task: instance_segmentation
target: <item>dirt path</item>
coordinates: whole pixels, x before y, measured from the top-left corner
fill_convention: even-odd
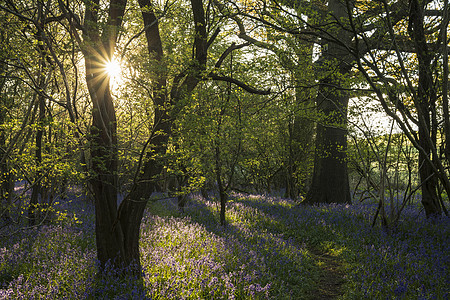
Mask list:
[[[312,256],[316,261],[318,265],[321,270],[319,277],[316,291],[312,294],[312,299],[336,299],[344,294],[343,287],[344,281],[345,283],[343,265],[339,258],[335,256],[320,251],[316,249],[311,249],[310,252]]]

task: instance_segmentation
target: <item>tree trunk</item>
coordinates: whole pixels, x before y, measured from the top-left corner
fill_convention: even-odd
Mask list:
[[[35,225],[39,220],[39,209],[38,209],[40,197],[42,202],[43,187],[42,184],[42,179],[43,173],[41,169],[42,161],[42,141],[44,133],[44,129],[45,107],[45,100],[42,94],[38,96],[39,108],[39,114],[38,127],[35,140],[35,162],[37,170],[34,182],[28,210],[28,221],[30,226]],[[40,80],[40,86],[43,87],[44,83],[44,76],[40,75],[43,77]]]
[[[221,226],[226,226],[226,220],[225,216],[226,210],[226,203],[228,199],[227,193],[223,191],[223,187],[221,192],[219,189],[220,205],[220,222]]]
[[[416,50],[419,66],[419,76],[416,100],[415,99],[419,121],[418,123],[419,145],[425,150],[419,152],[419,174],[422,187],[422,202],[427,216],[436,215],[441,215],[442,209],[437,193],[438,179],[429,161],[433,161],[431,154],[433,147],[436,148],[436,137],[437,127],[433,124],[437,122],[435,117],[437,94],[433,84],[432,73],[430,68],[431,64],[432,54],[428,49],[423,22],[424,17],[423,12],[423,8],[418,0],[412,0],[410,4],[410,10],[409,31],[411,36],[415,43]]]
[[[153,87],[154,119],[152,132],[155,134],[148,139],[148,149],[143,149],[142,167],[130,192],[121,204],[119,208],[118,219],[124,235],[123,245],[125,253],[126,261],[134,264],[133,270],[139,272],[141,269],[139,246],[140,227],[144,212],[149,198],[156,189],[158,177],[163,169],[163,165],[160,160],[160,156],[166,152],[166,145],[170,135],[170,131],[172,124],[167,110],[169,110],[165,91],[166,85],[166,78],[161,66],[163,56],[161,39],[160,39],[158,23],[149,0],[139,0],[144,22],[145,32],[149,54],[155,67],[157,78],[156,83]]]
[[[126,262],[123,241],[124,237],[120,225],[116,225],[117,215],[117,169],[118,161],[116,117],[112,97],[110,92],[109,83],[110,79],[102,69],[98,67],[101,63],[101,61],[94,52],[91,56],[85,55],[86,71],[86,80],[93,106],[93,115],[90,140],[91,151],[92,171],[90,182],[93,191],[95,202],[97,256],[102,268],[109,260],[114,264],[119,266]]]
[[[84,41],[83,45],[86,73],[86,81],[92,103],[92,124],[89,138],[91,159],[91,169],[92,173],[89,180],[92,188],[95,204],[97,258],[100,263],[100,273],[109,262],[115,267],[121,267],[130,263],[126,259],[124,245],[124,238],[121,226],[118,222],[117,201],[117,172],[118,160],[116,115],[110,90],[110,79],[104,68],[106,62],[111,60],[113,56],[119,29],[126,6],[126,0],[111,0],[109,4],[109,10],[106,29],[101,32],[98,22],[98,12],[99,0],[94,0],[86,4],[85,16]]]
[[[42,182],[43,173],[41,169],[42,161],[42,141],[44,133],[44,127],[45,111],[46,107],[45,102],[45,98],[43,94],[39,93],[37,98],[39,111],[38,126],[35,139],[35,156],[36,172],[28,209],[28,221],[30,226],[35,225],[38,221],[39,215],[39,211],[38,207],[39,203],[39,195],[42,199],[42,193],[43,189]],[[40,24],[38,32],[36,36],[38,43],[39,55],[40,53],[38,82],[40,91],[44,91],[46,83],[45,75],[46,63],[46,58],[44,46],[44,36],[43,38],[44,22],[43,7],[41,1],[38,4],[38,23]]]
[[[8,121],[7,114],[7,109],[10,106],[7,102],[7,98],[3,90],[5,86],[6,80],[5,76],[0,79],[0,147],[1,151],[0,160],[0,217],[6,220],[10,220],[10,215],[12,192],[13,188],[12,183],[13,174],[11,173],[7,158],[3,159],[2,157],[4,154],[4,149],[7,149],[7,134],[4,125]],[[5,61],[6,57],[1,57],[0,64],[0,74],[6,73],[7,66]],[[3,41],[3,35],[0,31],[0,36]]]
[[[316,143],[312,184],[305,200],[306,203],[351,203],[347,164],[347,112],[349,97],[348,93],[343,89],[351,67],[352,59],[345,45],[350,45],[352,36],[350,31],[343,29],[345,24],[339,23],[329,30],[337,40],[328,44],[328,49],[324,50],[321,64],[329,69],[323,70],[330,73],[330,67],[333,71],[320,81],[319,91],[316,101],[320,119],[317,126]],[[348,12],[344,2],[337,0],[330,0],[328,8],[333,19],[342,22],[348,19]]]
[[[225,216],[226,208],[227,196],[222,178],[221,166],[220,159],[220,146],[217,144],[215,148],[215,169],[216,181],[218,188],[219,192],[220,208],[220,223],[223,227],[224,226],[226,225],[226,221]],[[221,121],[219,121],[218,129],[216,134],[220,134],[220,125]],[[215,142],[218,143],[218,141]]]
[[[285,197],[295,200],[298,196],[297,187],[296,181],[294,176],[296,168],[295,163],[294,156],[293,133],[293,128],[294,124],[290,123],[288,125],[288,158],[286,170],[286,186]]]
[[[351,203],[349,183],[347,167],[347,152],[346,110],[348,103],[348,97],[344,92],[328,87],[322,83],[319,92],[317,103],[319,111],[325,117],[323,122],[319,122],[317,126],[316,145],[313,177],[311,186],[306,198],[306,203]]]
[[[148,148],[142,151],[142,168],[137,175],[132,189],[117,210],[117,152],[116,117],[109,86],[109,79],[101,68],[103,61],[111,59],[114,52],[118,32],[126,6],[126,0],[111,0],[108,21],[108,30],[104,30],[101,37],[99,31],[97,11],[99,0],[93,0],[87,4],[85,15],[85,36],[86,46],[84,51],[86,66],[86,79],[93,106],[93,120],[91,134],[91,156],[93,173],[91,183],[94,193],[96,213],[96,233],[98,258],[102,267],[109,259],[117,266],[135,266],[130,269],[136,274],[140,274],[139,236],[141,222],[148,199],[156,187],[156,183],[163,168],[161,156],[165,154],[176,114],[179,109],[178,102],[190,94],[201,79],[201,72],[206,68],[207,48],[206,20],[202,0],[191,0],[195,26],[194,49],[194,63],[191,71],[175,77],[171,92],[171,99],[167,98],[166,76],[162,62],[163,55],[158,23],[149,0],[139,0],[144,22],[149,54],[156,66],[155,71],[157,78],[153,91],[153,103],[155,108],[153,133],[148,142]]]
[[[181,168],[182,174],[174,176],[176,177],[176,189],[178,193],[177,198],[177,202],[178,208],[180,212],[184,212],[184,210],[186,203],[187,199],[187,195],[183,193],[183,187],[188,181],[189,177],[187,169],[183,166]]]
[[[450,124],[449,101],[448,97],[449,95],[449,76],[448,43],[448,38],[447,34],[448,30],[450,15],[450,9],[449,5],[448,0],[444,0],[443,18],[441,31],[442,33],[442,65],[443,70],[442,83],[442,96],[444,132],[444,136],[445,138],[443,148],[444,148],[443,152],[448,164],[450,164]]]
[[[150,139],[151,149],[147,151],[142,171],[138,176],[136,183],[130,193],[122,203],[119,208],[119,220],[124,233],[124,245],[127,261],[133,262],[136,266],[136,270],[140,270],[139,238],[141,221],[149,198],[156,189],[158,179],[163,169],[164,165],[161,161],[161,156],[165,154],[167,147],[167,142],[169,138],[171,130],[171,122],[165,121],[158,122],[156,118],[153,131],[159,134]]]

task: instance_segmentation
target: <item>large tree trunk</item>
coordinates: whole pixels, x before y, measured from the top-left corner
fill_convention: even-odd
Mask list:
[[[101,31],[98,22],[98,12],[99,0],[87,1],[85,13],[84,44],[83,46],[86,72],[86,81],[92,103],[92,124],[90,138],[92,173],[90,177],[90,182],[93,192],[95,203],[97,257],[100,263],[100,272],[109,261],[116,267],[121,267],[130,263],[125,255],[124,240],[122,229],[118,221],[117,202],[117,173],[118,159],[116,114],[110,90],[110,79],[105,70],[105,63],[111,60],[113,56],[119,29],[121,25],[126,5],[126,0],[111,0],[106,27]]]
[[[327,87],[327,83],[322,82],[319,92],[317,103],[319,112],[324,115],[324,120],[318,123],[317,128],[315,157],[313,178],[311,186],[306,198],[306,203],[351,203],[349,183],[347,167],[347,144],[346,115],[348,100],[348,94],[333,87]]]
[[[167,97],[166,75],[162,63],[162,48],[159,32],[158,23],[149,0],[138,0],[142,12],[150,57],[156,65],[155,72],[157,78],[153,87],[153,99],[155,110],[153,132],[146,149],[143,149],[142,169],[140,169],[132,189],[117,211],[117,154],[116,117],[109,86],[109,79],[102,69],[103,62],[111,59],[114,52],[118,32],[126,6],[126,0],[111,0],[107,28],[100,36],[97,11],[99,0],[93,0],[87,4],[85,15],[85,46],[84,53],[86,65],[86,79],[93,106],[93,117],[91,141],[91,155],[93,175],[91,180],[96,206],[96,233],[98,258],[102,267],[108,260],[112,260],[114,265],[118,266],[135,264],[131,271],[140,274],[139,236],[142,217],[148,200],[155,189],[156,183],[163,168],[161,157],[166,151],[174,120],[179,109],[178,102],[190,94],[201,79],[202,73],[206,66],[207,39],[205,14],[201,0],[191,0],[195,26],[194,49],[194,61],[191,72],[184,73],[174,79],[170,101]]]
[[[329,72],[325,78],[321,80],[316,102],[320,120],[317,126],[315,158],[312,184],[305,200],[306,203],[351,203],[347,164],[347,112],[349,96],[343,88],[345,84],[344,80],[348,75],[351,68],[352,59],[345,46],[350,45],[352,34],[348,31],[343,29],[345,24],[340,23],[333,26],[330,30],[336,40],[328,44],[328,48],[324,51],[322,59],[322,66],[333,69],[333,73],[328,69],[323,71]],[[348,19],[348,12],[344,1],[332,0],[328,3],[328,8],[333,20],[343,22]]]
[[[124,237],[120,225],[116,225],[117,215],[117,167],[118,163],[116,118],[115,111],[109,85],[109,79],[103,70],[99,69],[100,60],[95,54],[91,56],[85,56],[86,68],[86,78],[87,84],[93,105],[93,115],[90,140],[91,148],[92,172],[90,182],[93,191],[95,202],[96,230],[97,255],[102,267],[110,260],[118,266],[123,263],[126,263],[123,242]]]

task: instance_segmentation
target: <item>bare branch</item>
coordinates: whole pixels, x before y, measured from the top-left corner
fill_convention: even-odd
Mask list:
[[[220,76],[214,73],[209,73],[208,77],[214,80],[228,82],[236,85],[240,87],[246,91],[253,94],[264,95],[268,95],[271,93],[270,90],[260,90],[252,87],[240,81],[230,77],[226,76]]]

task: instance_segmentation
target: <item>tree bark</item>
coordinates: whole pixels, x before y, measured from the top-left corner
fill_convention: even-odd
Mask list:
[[[449,90],[449,71],[448,48],[448,39],[447,35],[449,23],[450,15],[449,9],[450,11],[448,0],[444,1],[443,17],[441,33],[442,39],[442,58],[443,70],[442,75],[442,93],[444,133],[445,140],[444,141],[444,154],[447,161],[450,165],[450,119],[448,94]]]
[[[219,142],[220,138],[219,139],[220,131],[221,119],[219,119],[219,121],[217,131],[217,138],[215,148],[215,169],[216,181],[218,188],[219,192],[220,208],[220,223],[222,226],[226,226],[226,221],[225,217],[227,197],[226,189],[223,182],[221,168],[222,170],[221,159],[221,155]],[[223,117],[221,113],[220,118]]]
[[[324,121],[317,124],[315,157],[312,184],[305,200],[306,203],[351,203],[349,183],[347,167],[347,144],[346,115],[348,100],[348,95],[334,87],[327,86],[325,82],[322,82],[317,100],[318,109],[320,113],[324,115]]]
[[[183,98],[189,96],[200,80],[201,71],[206,67],[207,40],[205,16],[201,0],[192,0],[191,4],[194,15],[195,29],[196,34],[194,39],[195,59],[191,72],[186,75],[176,77],[169,97],[166,92],[167,86],[167,81],[163,63],[163,50],[159,30],[158,21],[149,0],[139,0],[144,22],[148,50],[150,57],[157,66],[155,70],[156,79],[153,88],[154,120],[153,131],[154,135],[149,140],[149,147],[144,155],[143,166],[130,193],[121,204],[119,210],[119,220],[124,232],[124,242],[127,260],[135,262],[138,268],[140,267],[139,242],[140,226],[147,202],[151,195],[156,190],[157,182],[164,166],[161,160],[167,149],[167,143],[172,132],[177,113],[181,108],[179,104]],[[181,82],[182,76],[186,79]]]
[[[7,157],[0,160],[0,217],[6,220],[10,220],[10,215],[12,192],[13,189],[12,182],[13,175],[10,170]],[[6,82],[6,76],[0,78],[0,143],[1,157],[7,153],[4,153],[7,148],[7,133],[4,126],[8,120],[7,111],[10,106],[8,102],[8,98],[4,89]],[[6,73],[7,67],[6,61],[7,57],[0,54],[0,74]],[[2,45],[5,39],[1,27],[0,30],[0,42]]]
[[[316,102],[320,120],[317,125],[316,145],[312,183],[304,203],[351,203],[347,164],[347,112],[349,97],[348,93],[343,89],[351,67],[352,60],[346,45],[350,45],[352,36],[349,30],[345,30],[343,22],[348,19],[348,13],[345,1],[331,0],[328,6],[329,11],[336,23],[330,30],[337,42],[328,43],[328,48],[324,51],[321,64],[327,68],[325,72],[330,72],[330,68],[336,68],[321,81]]]
[[[121,267],[130,263],[125,254],[123,230],[117,220],[117,173],[118,159],[116,114],[110,90],[110,79],[104,69],[105,62],[110,61],[114,53],[118,30],[121,24],[127,0],[111,0],[109,10],[107,25],[105,29],[101,31],[98,22],[98,14],[99,0],[94,0],[86,4],[85,19],[84,44],[83,46],[86,72],[86,81],[92,103],[92,123],[89,141],[91,148],[92,173],[90,177],[90,181],[95,201],[95,205],[97,257],[100,263],[100,272],[108,262],[117,267]]]
[[[35,162],[37,171],[35,177],[28,210],[28,221],[30,226],[35,225],[39,220],[39,199],[43,200],[43,190],[42,179],[43,173],[41,169],[42,163],[42,147],[44,131],[45,105],[45,100],[43,95],[38,95],[38,102],[39,112],[38,127],[35,139]],[[42,88],[45,83],[45,80],[41,74],[40,85]]]
[[[44,91],[46,83],[45,75],[46,63],[46,57],[45,53],[43,32],[44,28],[44,14],[42,2],[38,2],[38,12],[37,21],[39,24],[38,29],[38,33],[35,35],[38,42],[39,58],[39,73],[38,77],[39,93],[37,97],[39,112],[38,124],[35,140],[35,156],[36,172],[32,192],[28,209],[28,222],[30,226],[35,225],[39,220],[39,199],[40,197],[42,202],[43,189],[42,182],[43,173],[41,169],[42,161],[42,143],[44,132],[44,121],[46,113],[45,96],[41,93]]]
[[[422,187],[422,202],[427,216],[442,214],[442,208],[437,193],[438,179],[433,171],[433,167],[429,161],[436,159],[431,157],[432,147],[436,147],[437,126],[434,125],[436,118],[433,114],[436,110],[437,93],[434,88],[431,67],[430,69],[432,56],[428,48],[425,34],[423,21],[424,17],[423,12],[423,8],[418,0],[413,0],[410,2],[409,31],[411,36],[414,41],[419,65],[419,76],[416,100],[415,99],[419,121],[418,124],[419,145],[425,150],[419,152],[419,174]]]
[[[151,147],[146,153],[145,161],[143,163],[143,167],[131,191],[121,204],[119,208],[119,220],[124,232],[124,244],[127,260],[135,263],[136,267],[140,270],[139,239],[141,221],[148,201],[152,193],[156,190],[157,182],[164,166],[161,160],[161,156],[165,154],[167,147],[167,143],[170,136],[171,128],[171,123],[167,122],[156,122],[153,131],[159,133],[150,139]]]
[[[87,84],[91,98],[93,102],[93,115],[90,140],[91,148],[92,172],[90,181],[95,200],[97,255],[102,267],[110,260],[119,265],[125,262],[124,258],[123,235],[121,228],[115,225],[117,217],[117,167],[118,163],[116,117],[112,98],[109,87],[109,78],[102,72],[95,71],[95,65],[101,62],[94,56],[85,56],[87,80]]]

